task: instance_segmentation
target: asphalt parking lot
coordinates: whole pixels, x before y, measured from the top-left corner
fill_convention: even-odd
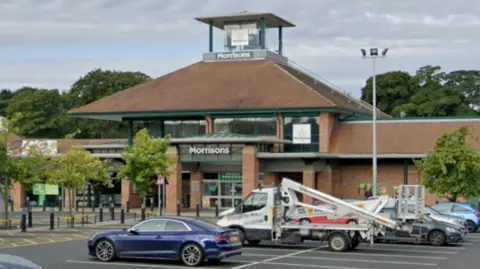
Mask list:
[[[372,246],[361,244],[357,250],[344,253],[336,253],[330,252],[325,244],[307,244],[300,246],[281,246],[270,244],[266,244],[255,247],[245,247],[242,256],[231,258],[219,265],[212,265],[206,264],[201,268],[208,269],[214,268],[231,269],[239,269],[243,268],[252,269],[272,268],[279,269],[310,268],[343,269],[373,269],[436,268],[442,269],[463,268],[477,268],[480,261],[478,253],[480,246],[480,233],[468,235],[462,243],[450,246],[438,247],[423,245],[389,244],[376,244]],[[32,260],[47,269],[83,269],[88,267],[97,269],[138,268],[176,268],[180,269],[189,268],[182,266],[175,262],[131,260],[118,260],[112,263],[102,263],[87,255],[86,238],[100,229],[86,229],[61,235],[57,232],[55,237],[51,237],[46,231],[44,235],[37,233],[27,239],[38,243],[36,244],[18,244],[22,238],[7,238],[2,235],[1,239],[12,239],[16,247],[3,248],[1,252],[22,256]],[[122,228],[121,225],[110,227],[102,227],[101,230]],[[53,242],[45,242],[50,239],[59,241]]]

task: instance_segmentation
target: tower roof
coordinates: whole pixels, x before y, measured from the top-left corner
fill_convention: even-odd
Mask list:
[[[272,13],[250,12],[245,10],[241,12],[235,13],[229,15],[206,17],[202,17],[194,18],[198,21],[208,24],[213,23],[213,26],[219,29],[224,29],[224,25],[227,23],[255,21],[259,21],[264,17],[266,21],[265,27],[267,28],[288,27],[294,27],[296,26],[292,23]]]

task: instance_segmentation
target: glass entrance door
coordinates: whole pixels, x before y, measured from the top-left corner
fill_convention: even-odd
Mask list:
[[[242,198],[242,180],[241,173],[219,173],[215,174],[215,179],[212,178],[212,174],[209,173],[208,179],[204,177],[203,184],[203,208],[214,207],[216,202],[220,208],[229,208],[233,207],[237,205],[241,202]]]

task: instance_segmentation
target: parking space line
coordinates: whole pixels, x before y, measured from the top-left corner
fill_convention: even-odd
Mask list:
[[[361,248],[361,250],[369,250],[384,251],[403,252],[423,253],[442,254],[458,254],[458,252],[448,251],[442,251],[424,250],[415,250],[403,249],[385,248]]]
[[[323,246],[315,248],[299,251],[284,255],[282,255],[272,258],[261,261],[255,262],[251,262],[253,263],[237,266],[229,269],[238,269],[247,267],[272,261],[284,258],[290,257],[296,255],[313,251],[323,248],[326,248],[326,246]]]
[[[367,253],[363,253],[349,252],[343,253],[333,252],[327,251],[329,252],[325,252],[325,254],[332,255],[347,255],[358,256],[379,257],[386,257],[403,258],[424,259],[430,259],[445,260],[449,259],[447,257],[429,256],[421,256],[411,255],[391,254],[385,254]],[[308,258],[310,256],[298,256],[300,257],[304,257]],[[320,252],[316,252],[315,254],[318,253],[322,253]],[[246,254],[242,254],[242,256],[244,255]]]
[[[38,243],[34,241],[27,239],[23,239],[24,241],[33,245],[37,245]]]
[[[66,263],[81,264],[83,264],[88,265],[86,264],[94,265],[115,266],[131,267],[135,267],[156,268],[167,268],[186,269],[190,269],[191,267],[184,266],[156,264],[134,263],[127,263],[111,262],[107,263],[98,261],[85,261],[71,260],[67,260]],[[200,268],[205,269],[219,269],[218,267],[214,268],[204,267],[203,266]]]
[[[439,246],[423,245],[408,245],[400,244],[382,243],[378,243],[371,247],[369,245],[365,244],[364,246],[370,247],[371,249],[379,247],[388,246],[386,247],[394,246],[397,248],[401,249],[402,248],[406,248],[410,249],[411,248],[430,249],[454,249],[456,250],[465,249],[464,247],[452,246],[443,246],[437,247]]]
[[[337,261],[352,262],[371,263],[392,264],[408,265],[425,266],[436,266],[439,264],[433,263],[424,263],[414,262],[394,261],[384,261],[370,260],[354,259],[338,258],[318,257],[314,257],[294,256],[291,256],[283,258],[287,258],[300,259],[319,260]]]
[[[267,262],[261,261],[256,263],[259,263],[257,264],[274,265],[292,267],[301,267],[316,268],[337,269],[372,269],[374,268],[356,267],[339,266],[329,265],[323,265],[303,264],[298,264],[279,262]],[[233,261],[237,262],[246,263],[251,263],[251,261],[235,260]],[[232,267],[234,268],[230,268],[230,269],[234,269],[238,267]],[[247,265],[250,266],[252,265]]]

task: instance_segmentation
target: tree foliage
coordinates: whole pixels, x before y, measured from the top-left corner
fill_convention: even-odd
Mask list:
[[[471,70],[467,71],[463,70],[459,70],[448,73],[442,72],[440,66],[434,66],[429,65],[419,68],[414,75],[399,71],[388,72],[377,76],[377,107],[388,114],[397,117],[403,116],[416,117],[468,116],[478,115],[480,106],[480,71]],[[362,94],[361,99],[372,104],[372,77],[366,80],[366,84],[361,90]]]
[[[108,172],[108,163],[99,159],[83,149],[77,148],[73,148],[63,155],[52,158],[49,163],[48,174],[49,182],[53,184],[57,184],[62,187],[69,190],[67,197],[69,201],[69,212],[72,212],[72,191],[84,192],[89,184],[101,184],[107,186],[111,186],[110,175]],[[68,135],[67,138],[73,137],[73,135]]]
[[[474,136],[472,127],[464,126],[452,132],[443,133],[436,141],[433,152],[427,155],[424,160],[415,162],[417,167],[423,174],[423,184],[433,193],[440,197],[445,197],[450,200],[455,201],[460,197],[468,198],[473,197],[480,196],[480,181],[478,180],[480,175],[480,154],[469,142],[478,138]]]
[[[152,187],[156,182],[159,175],[167,176],[173,172],[168,169],[176,160],[168,156],[167,153],[170,143],[170,136],[163,138],[155,138],[151,136],[146,128],[144,128],[137,132],[135,136],[135,142],[133,146],[126,146],[122,155],[125,165],[121,167],[120,171],[118,174],[118,179],[124,179],[126,178],[132,182],[137,188],[144,201],[146,196],[150,192]]]
[[[13,182],[15,181],[21,184],[27,190],[31,189],[34,184],[38,183],[45,182],[47,175],[47,159],[41,152],[34,150],[29,150],[25,155],[19,155],[18,153],[23,151],[22,147],[15,149],[12,148],[9,142],[9,135],[13,132],[17,132],[16,124],[21,117],[21,114],[17,113],[11,120],[4,119],[0,128],[0,192],[3,198],[5,214],[5,218],[8,219],[8,203],[10,199]],[[13,153],[17,151],[17,155]]]

